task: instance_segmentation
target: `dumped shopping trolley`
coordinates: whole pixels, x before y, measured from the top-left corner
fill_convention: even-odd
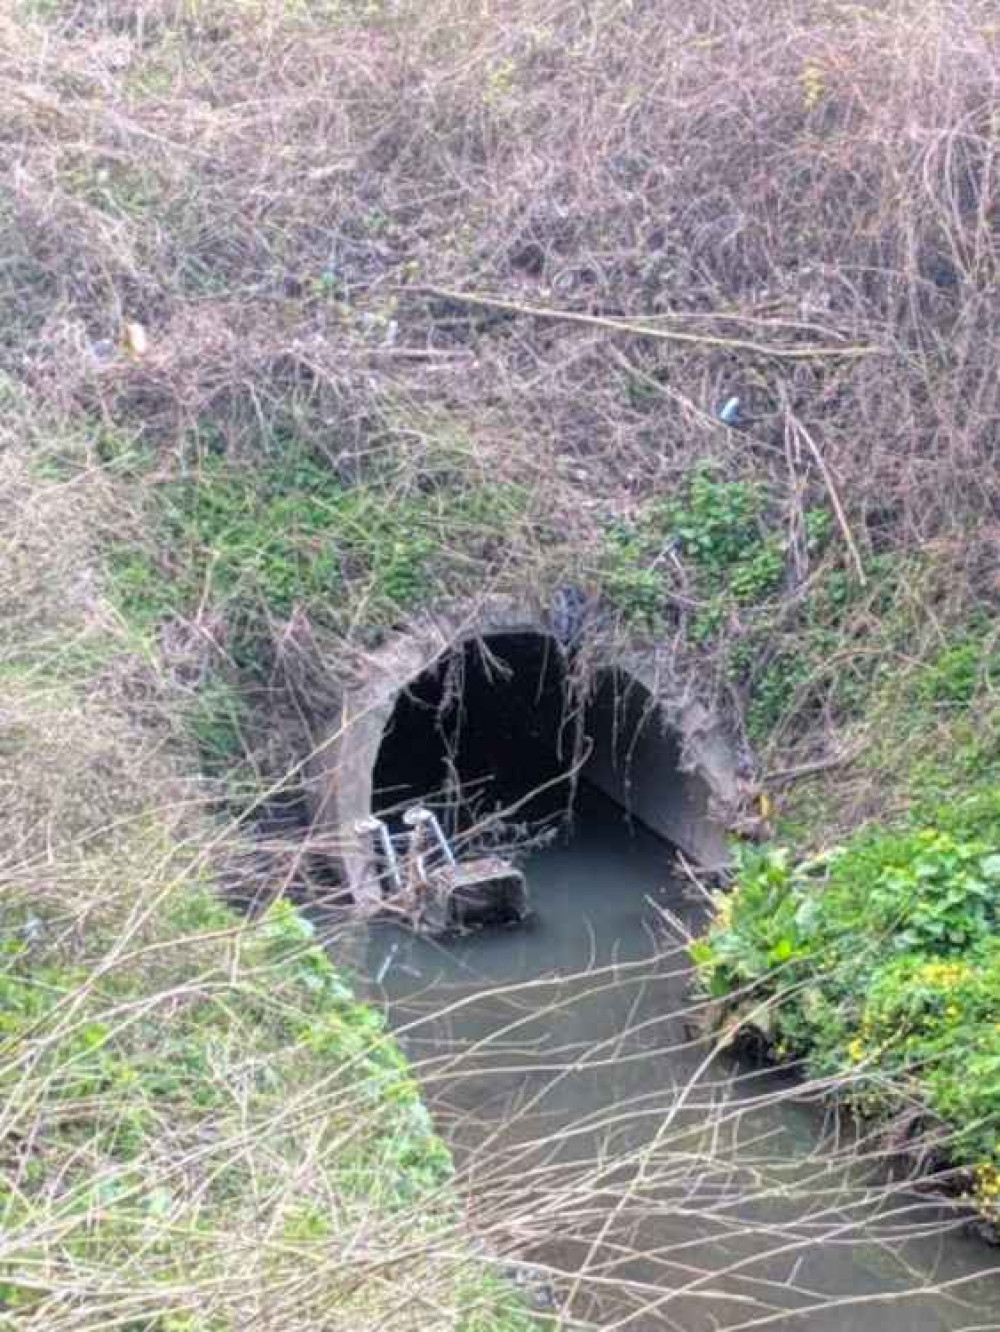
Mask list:
[[[372,815],[356,824],[354,829],[370,854],[378,876],[380,912],[405,921],[417,932],[437,936],[462,932],[490,923],[516,924],[527,919],[530,913],[528,888],[524,875],[509,859],[497,855],[458,859],[433,812],[419,805],[404,812],[403,821],[407,831],[394,837],[385,821]]]

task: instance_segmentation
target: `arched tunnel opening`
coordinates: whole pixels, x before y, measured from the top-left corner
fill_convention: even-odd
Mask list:
[[[438,811],[451,832],[458,832],[498,810],[507,810],[528,822],[553,817],[570,802],[575,754],[579,740],[578,709],[574,708],[565,658],[555,641],[540,634],[514,633],[467,641],[418,678],[400,695],[383,736],[374,772],[373,805],[376,812],[389,816],[418,801]]]
[[[381,738],[372,783],[372,811],[393,822],[406,807],[419,803],[434,809],[453,838],[491,828],[517,828],[524,837],[565,822],[573,813],[579,792],[592,786],[619,806],[622,813],[697,858],[709,820],[707,785],[696,775],[682,771],[680,746],[646,687],[622,669],[604,668],[583,689],[557,640],[543,633],[511,632],[466,641],[413,681],[399,695]]]

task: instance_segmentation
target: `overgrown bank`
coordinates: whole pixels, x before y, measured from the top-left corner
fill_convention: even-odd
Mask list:
[[[822,825],[823,812],[835,808],[827,792],[803,800],[809,832],[803,837],[802,811],[782,831],[791,837],[742,855],[731,890],[720,897],[711,930],[691,949],[707,993],[719,1002],[716,1017],[724,1040],[758,1045],[774,1061],[797,1067],[855,1117],[888,1160],[903,1159],[980,1218],[991,1237],[1000,1235],[1000,810],[998,771],[995,630],[982,621],[977,632],[946,641],[938,654],[912,671],[910,679],[882,683],[882,735],[871,734],[879,713],[864,722],[870,752],[857,757],[863,780],[893,780],[902,807],[852,832]]]
[[[0,444],[2,759],[0,819],[0,1322],[13,1329],[221,1332],[247,1327],[523,1329],[529,1320],[472,1243],[449,1153],[433,1131],[414,1078],[379,1016],[359,1003],[275,878],[262,873],[243,834],[223,816],[191,749],[190,699],[117,617],[96,555],[119,528],[121,494],[97,472],[60,480],[44,473],[49,446],[22,447],[30,427],[12,394]],[[226,891],[272,903],[249,915],[225,905]]]
[[[997,900],[999,867],[996,798],[950,809],[946,820],[957,827],[869,831],[820,856],[796,862],[787,850],[757,853],[743,864],[734,893],[721,904],[710,935],[693,949],[712,995],[727,1000],[723,1018],[731,1039],[762,1038],[772,1057],[804,1068],[884,1140],[885,1156],[905,1155],[995,1226],[1000,1219],[1000,1161],[997,1132],[1000,1103],[1000,1025],[997,1020],[1000,976]]]
[[[621,634],[648,639],[726,715],[744,752],[748,807],[774,795],[788,856],[754,860],[702,959],[718,990],[775,999],[774,1038],[872,1107],[927,1109],[950,1133],[957,1160],[984,1167],[973,1186],[988,1212],[996,1053],[988,1015],[995,981],[994,824],[985,792],[996,782],[996,361],[997,33],[993,0],[699,4],[292,0],[19,0],[0,13],[0,380],[3,528],[4,971],[8,1000],[3,1277],[16,1326],[98,1328],[112,1318],[174,1331],[343,1317],[353,1327],[397,1317],[399,1270],[419,1292],[433,1257],[433,1313],[415,1297],[405,1316],[460,1326],[469,1296],[445,1185],[403,1072],[303,939],[302,965],[273,955],[298,927],[285,915],[254,927],[217,913],[211,885],[243,875],[248,895],[284,886],[284,876],[247,871],[238,829],[297,767],[311,739],[306,703],[414,608],[511,589],[546,603],[564,586],[580,587]],[[353,1095],[383,1090],[365,1142],[353,1137]],[[366,1077],[343,1093],[329,1080],[354,1059]],[[416,1158],[392,1159],[398,1135]]]
[[[511,589],[547,600],[566,583],[585,589],[693,674],[746,740],[751,776],[840,754],[843,730],[868,711],[878,674],[907,672],[997,603],[991,429],[999,407],[993,355],[996,31],[990,4],[908,0],[852,8],[821,1],[773,6],[766,24],[754,4],[701,5],[697,14],[608,0],[581,15],[562,5],[283,3],[149,4],[21,0],[2,27],[4,224],[11,246],[0,279],[0,366],[63,435],[62,476],[99,469],[129,485],[133,511],[106,547],[122,610],[172,673],[202,683],[203,730],[231,750],[251,750],[249,776],[277,780],[291,757],[252,728],[225,686],[250,684],[268,717],[290,697],[292,717],[323,663],[347,661],[417,606]],[[879,780],[836,809],[845,826],[905,797],[905,782]]]

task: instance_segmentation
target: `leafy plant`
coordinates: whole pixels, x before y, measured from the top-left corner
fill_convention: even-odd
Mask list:
[[[666,585],[663,572],[652,564],[648,540],[636,528],[621,524],[612,528],[606,540],[598,573],[604,593],[619,610],[626,622],[653,627],[658,623],[662,611]]]
[[[734,569],[743,559],[756,553],[766,533],[764,518],[766,492],[760,483],[744,480],[732,481],[719,478],[710,465],[701,465],[693,471],[679,499],[664,502],[654,510],[654,518],[676,538],[684,555],[704,572],[718,576]]]
[[[325,464],[294,448],[289,456],[274,457],[249,471],[220,456],[210,456],[195,475],[165,485],[159,541],[145,552],[122,544],[113,554],[112,569],[123,609],[138,625],[149,628],[171,614],[190,614],[208,596],[238,618],[261,614],[287,616],[297,604],[309,608],[321,621],[343,618],[353,597],[365,597],[368,617],[379,619],[430,595],[435,580],[446,576],[465,533],[502,536],[507,525],[518,520],[526,500],[516,487],[462,482],[406,496],[391,496],[376,485],[344,485]]]
[[[785,544],[768,525],[766,489],[758,482],[721,478],[709,463],[694,468],[677,498],[651,500],[631,522],[616,522],[607,533],[597,572],[605,595],[618,607],[626,620],[652,625],[658,624],[675,571],[664,557],[672,550],[689,566],[704,605],[693,625],[694,640],[707,645],[725,621],[728,606],[756,607],[778,591],[785,576]],[[818,540],[823,523],[813,522]]]
[[[745,605],[752,605],[763,600],[778,590],[785,572],[785,558],[784,549],[780,541],[772,537],[761,542],[732,568],[729,584],[730,591],[738,602]]]
[[[982,688],[995,688],[1000,682],[1000,653],[990,635],[981,635],[971,632],[950,643],[923,666],[914,685],[915,698],[920,703],[956,707],[967,706]]]
[[[819,858],[798,864],[782,849],[744,855],[732,894],[719,897],[715,920],[707,936],[692,949],[707,991],[715,997],[742,996],[750,985],[756,1005],[768,998],[766,1034],[776,1052],[803,1058],[816,1076],[850,1078],[850,1095],[863,1112],[890,1115],[904,1102],[921,1101],[952,1128],[952,1156],[958,1165],[993,1160],[997,1147],[994,1126],[1000,1116],[1000,855],[1000,829],[992,803],[992,839],[964,838],[936,829],[872,831]],[[985,810],[976,827],[988,826]]]

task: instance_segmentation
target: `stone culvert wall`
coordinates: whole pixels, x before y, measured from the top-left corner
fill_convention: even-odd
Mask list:
[[[726,864],[726,829],[737,807],[738,783],[733,749],[719,723],[696,698],[691,683],[667,679],[655,649],[614,650],[614,659],[604,659],[599,641],[586,645],[590,690],[583,723],[592,747],[580,775],[707,870],[716,871]],[[325,720],[309,776],[314,825],[356,903],[369,902],[378,891],[367,853],[353,833],[355,823],[373,811],[375,765],[399,704],[413,686],[470,642],[481,641],[488,648],[532,636],[546,640],[554,654],[561,654],[548,613],[506,601],[494,601],[471,612],[426,617],[366,658],[354,684],[343,693],[338,717]]]

